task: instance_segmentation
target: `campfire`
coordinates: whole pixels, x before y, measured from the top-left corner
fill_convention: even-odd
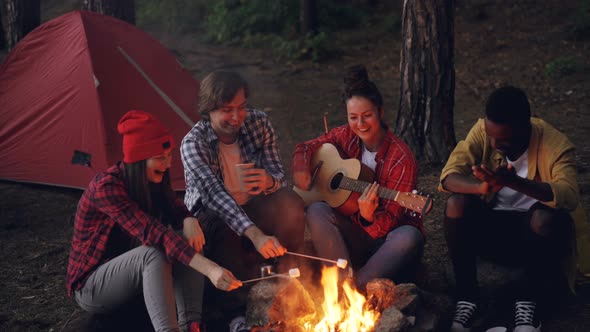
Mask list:
[[[252,327],[251,332],[397,332],[410,330],[416,332],[434,331],[439,316],[432,310],[439,302],[444,307],[449,307],[441,299],[421,290],[411,283],[395,285],[391,280],[380,278],[371,280],[366,286],[366,297],[345,279],[340,285],[339,272],[346,268],[348,262],[342,258],[336,261],[300,254],[292,253],[295,255],[332,262],[334,266],[322,268],[321,288],[316,289],[317,281],[307,279],[302,283],[296,278],[303,277],[298,268],[291,269],[288,273],[274,273],[269,269],[265,269],[262,277],[245,281],[258,283],[250,290],[246,315],[247,324]],[[421,316],[417,321],[416,316]]]
[[[365,297],[356,290],[348,281],[344,281],[342,288],[344,296],[340,296],[338,286],[338,267],[325,267],[322,272],[322,276],[321,283],[323,287],[324,299],[321,308],[323,312],[323,318],[315,325],[311,322],[304,323],[304,327],[305,331],[321,332],[330,332],[334,331],[349,332],[365,332],[372,331],[381,313],[369,308]]]
[[[246,319],[254,332],[362,332],[399,331],[408,324],[408,319],[395,307],[403,302],[405,306],[415,303],[416,295],[410,295],[416,291],[415,285],[409,288],[402,286],[404,295],[397,294],[396,287],[390,279],[376,279],[368,283],[366,297],[357,291],[353,285],[346,281],[339,285],[338,271],[337,267],[323,267],[320,288],[313,287],[313,283],[306,282],[307,288],[297,279],[288,277],[267,279],[259,282],[250,290]],[[381,325],[386,324],[387,329],[383,329]]]

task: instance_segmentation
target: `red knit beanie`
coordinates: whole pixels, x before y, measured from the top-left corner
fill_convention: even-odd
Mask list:
[[[135,110],[131,110],[124,115],[119,121],[118,126],[118,132],[123,135],[123,151],[125,163],[132,163],[150,158],[162,154],[165,150],[174,146],[172,137],[169,132],[156,117],[147,112]]]

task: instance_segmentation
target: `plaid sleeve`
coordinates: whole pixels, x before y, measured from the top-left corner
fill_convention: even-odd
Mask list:
[[[131,236],[140,240],[142,244],[149,246],[163,248],[168,259],[173,262],[176,261],[188,265],[190,261],[196,252],[182,237],[170,230],[165,226],[148,215],[133,201],[129,197],[124,187],[120,184],[109,181],[97,185],[93,198],[93,202],[97,209],[107,215],[118,224]]]
[[[292,175],[298,172],[310,172],[311,168],[311,161],[313,153],[319,149],[324,143],[330,143],[336,145],[337,147],[342,144],[338,140],[338,136],[342,137],[344,133],[343,127],[333,128],[329,133],[296,145],[295,149],[292,155],[291,166],[291,173]]]
[[[391,142],[389,155],[385,157],[385,162],[377,180],[380,185],[392,189],[403,192],[409,192],[415,189],[416,184],[417,168],[416,161],[408,147],[401,142],[395,140]],[[401,225],[404,220],[410,218],[405,216],[404,208],[392,200],[381,199],[380,204],[375,212],[373,222],[368,226],[363,227],[374,238],[379,238],[386,235],[389,231]],[[356,212],[352,217],[355,223],[363,225],[364,221],[361,216],[360,212]]]
[[[226,190],[225,186],[215,174],[211,168],[211,164],[207,152],[209,148],[205,139],[200,139],[196,136],[189,133],[183,140],[181,146],[181,157],[185,171],[185,176],[190,180],[186,181],[195,187],[191,189],[198,192],[202,204],[222,218],[231,229],[239,235],[243,234],[245,230],[253,224],[241,207],[237,204],[233,198]],[[191,202],[192,206],[197,202]]]

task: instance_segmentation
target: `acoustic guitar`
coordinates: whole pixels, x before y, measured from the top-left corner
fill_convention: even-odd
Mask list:
[[[312,182],[309,190],[302,190],[294,185],[293,190],[299,194],[305,202],[306,206],[314,202],[323,201],[348,217],[358,211],[358,199],[367,186],[373,182],[374,175],[371,169],[355,158],[347,159],[342,159],[336,147],[329,143],[324,143],[312,156]],[[432,209],[432,198],[409,192],[402,192],[380,186],[378,190],[378,196],[384,199],[393,200],[403,207],[410,211],[413,216],[420,214],[420,216],[426,215]]]

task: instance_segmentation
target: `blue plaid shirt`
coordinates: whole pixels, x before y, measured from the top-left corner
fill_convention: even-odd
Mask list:
[[[182,140],[181,149],[181,156],[185,173],[186,187],[185,204],[193,214],[204,208],[213,212],[224,220],[229,227],[239,235],[243,234],[245,230],[254,224],[239,205],[225,188],[222,171],[218,156],[218,144],[219,140],[212,127],[210,121],[202,119],[198,122]],[[266,114],[258,110],[248,109],[245,120],[239,131],[238,140],[241,158],[244,163],[254,162],[257,168],[263,168],[275,179],[274,186],[266,190],[263,194],[269,194],[286,185],[284,169],[281,163],[274,130]]]

